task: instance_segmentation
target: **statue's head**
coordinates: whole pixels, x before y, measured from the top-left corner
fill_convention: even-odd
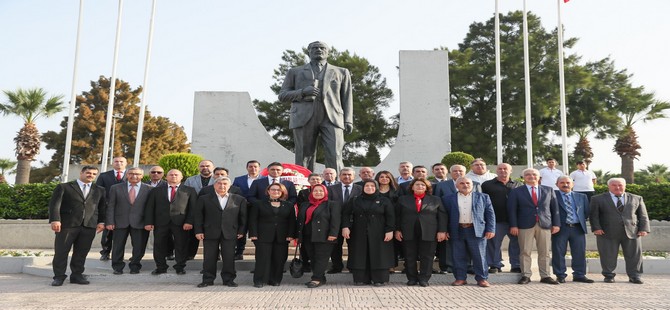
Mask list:
[[[328,57],[330,49],[328,45],[324,42],[320,41],[317,41],[313,42],[308,45],[308,49],[309,55],[311,60],[324,60]]]

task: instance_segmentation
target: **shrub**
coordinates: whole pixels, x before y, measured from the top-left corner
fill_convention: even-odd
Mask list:
[[[198,166],[200,161],[204,159],[202,156],[196,154],[184,153],[173,153],[164,155],[159,159],[158,163],[164,170],[167,176],[167,172],[172,169],[176,169],[180,170],[183,174],[184,178],[195,175],[199,174]]]
[[[57,183],[33,183],[17,185],[11,187],[4,185],[0,186],[1,197],[0,200],[0,217],[7,219],[44,219],[48,218],[48,204]]]
[[[471,155],[463,152],[451,152],[443,157],[441,161],[449,170],[452,165],[458,164],[462,165],[469,169],[470,165],[475,158]]]

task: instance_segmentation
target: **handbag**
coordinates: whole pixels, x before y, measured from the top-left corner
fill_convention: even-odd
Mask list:
[[[290,273],[293,278],[300,278],[302,277],[304,273],[303,268],[303,262],[301,258],[298,254],[300,250],[301,243],[298,243],[294,253],[294,257],[290,264],[289,269]]]

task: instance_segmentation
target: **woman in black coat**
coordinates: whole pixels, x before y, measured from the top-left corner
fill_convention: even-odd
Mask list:
[[[440,198],[431,195],[431,183],[425,179],[421,178],[412,180],[409,186],[409,194],[398,197],[397,213],[398,212],[395,238],[403,243],[405,249],[407,285],[412,286],[418,284],[423,287],[427,286],[432,273],[433,260],[437,243],[445,240],[448,222],[446,210],[443,206]],[[417,262],[420,258],[420,265],[419,272],[417,272]]]
[[[349,254],[347,267],[352,273],[355,285],[373,284],[378,287],[389,281],[389,269],[394,265],[393,234],[395,223],[395,210],[390,200],[382,196],[379,192],[377,184],[374,180],[363,180],[363,192],[358,196],[350,200],[344,207],[342,236],[347,240]]]
[[[300,212],[298,216],[298,235],[300,239],[301,246],[305,248],[311,260],[312,274],[311,281],[306,284],[308,288],[316,288],[326,283],[325,273],[327,266],[334,244],[336,244],[341,222],[341,207],[339,203],[332,201],[328,201],[328,192],[325,186],[320,183],[312,187],[309,198],[309,202],[304,204],[299,208]]]
[[[380,191],[381,196],[388,198],[391,202],[395,208],[397,205],[397,200],[399,196],[398,191],[399,186],[398,185],[396,179],[391,172],[384,170],[376,174],[375,179],[378,185],[379,193]],[[400,241],[393,239],[394,254],[394,264],[392,268],[389,268],[390,273],[395,273],[394,267],[397,267],[399,260],[404,260],[404,250]]]
[[[273,286],[279,286],[282,280],[284,268],[288,255],[288,243],[294,239],[296,232],[296,218],[294,205],[287,201],[288,191],[282,183],[273,183],[265,189],[268,200],[259,200],[252,207],[249,214],[249,237],[254,242],[256,250],[255,255],[255,270],[253,278],[254,286],[259,288],[266,284]]]

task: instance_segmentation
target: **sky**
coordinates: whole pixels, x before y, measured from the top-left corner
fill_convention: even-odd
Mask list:
[[[365,0],[343,0],[331,2],[296,0],[278,1],[247,0],[243,1],[215,0],[157,0],[154,35],[145,100],[152,115],[165,116],[184,127],[190,139],[192,128],[194,91],[248,91],[252,99],[273,100],[277,97],[270,89],[273,71],[280,64],[283,50],[298,50],[315,40],[325,41],[339,50],[348,50],[366,58],[378,68],[394,93],[394,102],[385,114],[389,116],[399,112],[398,58],[400,50],[431,50],[438,47],[457,48],[473,22],[484,22],[494,16],[495,0]],[[670,85],[666,76],[670,69],[670,20],[667,16],[670,6],[667,0],[574,0],[562,5],[562,21],[565,27],[565,38],[576,37],[580,41],[567,54],[582,55],[582,62],[598,60],[611,55],[618,69],[627,69],[635,86],[643,86],[660,100],[670,101]],[[66,103],[71,100],[75,45],[80,1],[74,0],[0,0],[0,90],[41,87],[51,94],[62,94]],[[102,75],[111,76],[119,0],[86,0],[84,9],[76,94],[90,90],[90,82]],[[135,88],[143,83],[152,0],[131,0],[123,2],[117,76]],[[637,170],[654,163],[670,166],[669,143],[657,141],[657,134],[670,131],[670,119],[635,125],[642,147],[640,160],[635,162]],[[612,150],[614,140],[590,140],[595,154],[591,168],[620,173],[620,159]],[[0,158],[15,158],[13,137],[23,124],[17,117],[0,116]],[[544,28],[553,29],[558,23],[557,0],[527,0],[527,10],[541,17]],[[37,120],[39,131],[58,130],[66,110],[52,118]],[[500,13],[523,9],[523,0],[500,0]],[[43,149],[37,160],[48,162],[53,152]],[[570,136],[568,148],[571,153],[577,140]],[[7,97],[0,93],[0,102],[6,102]]]

